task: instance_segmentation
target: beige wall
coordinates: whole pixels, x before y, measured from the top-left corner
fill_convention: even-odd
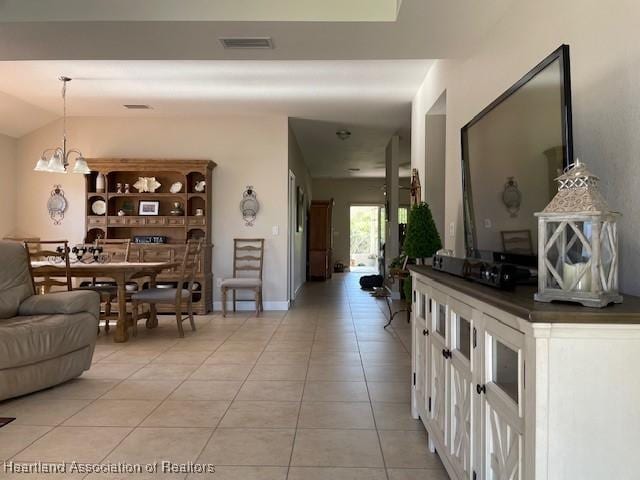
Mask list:
[[[16,187],[15,175],[16,173],[16,150],[17,142],[14,138],[0,134],[0,203],[3,207],[0,217],[0,238],[15,233],[16,205],[14,202]]]
[[[445,202],[446,194],[445,190],[446,140],[446,116],[437,114],[427,114],[425,120],[426,150],[425,155],[425,159],[428,169],[423,182],[424,200],[429,204],[433,217],[435,223],[441,238],[445,237]]]
[[[618,0],[614,5],[592,0],[566,0],[562,1],[542,0],[537,2],[515,2],[505,16],[492,30],[488,39],[480,45],[473,56],[465,60],[438,61],[429,72],[413,103],[412,126],[412,165],[418,168],[423,179],[425,170],[425,114],[444,91],[447,95],[446,196],[445,221],[447,233],[444,239],[447,248],[455,248],[457,255],[463,254],[460,129],[488,104],[562,43],[570,44],[573,94],[573,111],[575,152],[603,181],[603,191],[612,208],[624,213],[620,223],[621,257],[621,284],[623,292],[639,294],[640,290],[637,273],[640,269],[640,225],[634,213],[640,209],[640,195],[637,191],[637,183],[640,176],[640,118],[638,114],[640,66],[640,47],[637,40],[640,5],[636,0]],[[449,223],[455,225],[455,236],[449,236]]]
[[[215,299],[219,300],[219,291],[215,286],[215,278],[230,276],[232,268],[233,237],[265,237],[265,308],[286,308],[287,250],[287,117],[226,116],[210,118],[156,118],[144,119],[110,118],[72,118],[68,120],[68,135],[71,146],[80,149],[88,157],[184,158],[211,159],[218,165],[213,174],[213,208],[212,217],[214,250],[213,261]],[[14,205],[18,212],[16,227],[18,233],[46,238],[66,238],[77,243],[83,239],[85,209],[83,176],[70,174],[64,175],[32,172],[35,162],[43,148],[59,144],[61,133],[61,121],[56,121],[18,140],[17,192]],[[69,201],[69,207],[61,226],[54,226],[47,215],[46,202],[55,183],[60,183]],[[238,207],[246,184],[254,186],[260,205],[260,210],[254,227],[246,227]],[[272,235],[272,226],[278,226],[279,236]]]
[[[302,231],[296,231],[295,218],[293,218],[294,238],[294,291],[297,293],[306,280],[307,246],[307,218],[308,206],[312,198],[312,184],[311,177],[293,130],[289,126],[288,135],[288,161],[289,169],[295,174],[296,187],[301,186],[304,192],[303,220],[302,223],[303,226]]]

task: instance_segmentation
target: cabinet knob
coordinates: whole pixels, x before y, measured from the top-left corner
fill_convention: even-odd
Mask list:
[[[478,394],[486,393],[486,386],[484,385],[477,384],[476,386],[476,390]]]
[[[424,328],[422,332],[424,336],[425,336],[429,335],[429,331],[425,329]]]
[[[447,349],[443,349],[442,352],[443,357],[447,359],[451,357],[451,351]]]

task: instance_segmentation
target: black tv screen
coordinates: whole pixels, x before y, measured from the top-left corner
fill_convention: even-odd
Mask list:
[[[462,128],[462,154],[465,238],[467,256],[492,261],[499,261],[534,266],[537,252],[537,220],[533,213],[543,210],[558,190],[555,179],[573,158],[571,112],[571,97],[569,55],[569,46],[563,45],[530,71],[519,81]]]

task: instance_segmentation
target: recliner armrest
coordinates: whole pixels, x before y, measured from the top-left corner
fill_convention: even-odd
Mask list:
[[[18,311],[18,315],[22,316],[56,314],[71,314],[87,312],[98,318],[100,310],[100,296],[97,292],[85,290],[77,290],[75,291],[56,292],[43,295],[34,295],[28,298],[20,304]]]

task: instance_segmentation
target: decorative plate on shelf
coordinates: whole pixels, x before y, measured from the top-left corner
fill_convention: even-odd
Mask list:
[[[91,208],[92,212],[96,215],[104,215],[106,212],[106,204],[104,200],[96,200],[96,201],[92,203]]]

